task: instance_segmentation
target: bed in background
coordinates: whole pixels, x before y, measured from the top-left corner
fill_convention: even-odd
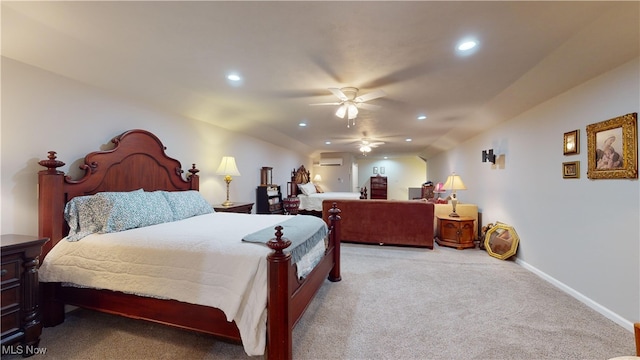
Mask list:
[[[361,189],[359,193],[355,192],[324,192],[318,184],[314,184],[310,178],[310,172],[302,165],[297,169],[293,169],[291,177],[290,196],[297,196],[300,201],[298,209],[298,214],[305,214],[322,217],[323,205],[323,201],[327,200],[342,199],[367,199],[367,191],[366,187]]]
[[[142,188],[146,192],[166,191],[173,192],[197,191],[199,187],[198,171],[194,164],[185,179],[180,162],[167,156],[160,140],[150,132],[142,130],[130,130],[111,140],[115,147],[111,150],[93,152],[87,155],[81,168],[86,172],[82,178],[73,180],[58,169],[65,164],[56,159],[56,152],[50,152],[48,159],[39,163],[48,169],[39,172],[39,235],[50,238],[50,242],[43,248],[41,259],[47,260],[47,256],[55,245],[64,240],[69,232],[69,227],[64,217],[65,205],[76,197],[106,192],[133,192]],[[271,359],[292,359],[292,330],[317,291],[327,278],[331,281],[340,281],[339,209],[335,209],[333,218],[329,226],[326,250],[316,266],[302,279],[298,277],[297,266],[293,264],[287,248],[290,244],[280,226],[270,233],[276,235],[265,244],[272,250],[266,257],[267,281],[266,332],[266,344],[265,357]],[[42,282],[41,287],[43,322],[44,326],[54,326],[64,321],[64,305],[68,304],[129,317],[147,320],[215,335],[233,341],[242,341],[238,327],[235,322],[229,322],[224,312],[217,308],[170,299],[141,296],[126,292],[67,286],[59,282]],[[245,222],[258,215],[234,214],[232,216],[247,216]],[[189,237],[189,229],[184,229],[182,236]]]

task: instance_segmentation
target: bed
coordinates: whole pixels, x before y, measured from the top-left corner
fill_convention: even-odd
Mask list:
[[[296,255],[286,234],[288,221],[297,221],[294,216],[237,214],[227,213],[200,214],[177,221],[160,222],[147,226],[106,234],[89,234],[75,242],[68,241],[67,236],[74,234],[74,222],[65,220],[65,207],[69,216],[69,204],[78,200],[112,194],[167,196],[193,194],[199,190],[198,169],[193,165],[185,177],[180,162],[166,155],[164,145],[156,136],[146,130],[130,130],[112,139],[113,149],[93,152],[87,155],[81,168],[86,173],[76,181],[58,169],[65,164],[58,160],[55,151],[49,152],[48,158],[38,163],[47,169],[39,172],[39,235],[50,238],[42,253],[41,283],[43,326],[54,326],[64,321],[66,304],[164,324],[214,335],[221,338],[246,344],[251,341],[253,350],[244,349],[250,355],[263,355],[269,359],[292,359],[292,330],[325,280],[340,281],[339,209],[335,208],[322,245],[323,249],[314,266],[300,276],[297,266],[292,260]],[[105,286],[90,287],[63,282],[64,275],[52,275],[54,255],[74,243],[86,246],[102,236],[116,236],[104,242],[110,245],[119,241],[131,245],[130,235],[143,239],[142,251],[161,268],[166,264],[176,262],[179,266],[191,262],[214,264],[223,272],[218,277],[228,276],[224,272],[237,258],[221,259],[215,262],[205,251],[199,260],[194,258],[192,245],[180,245],[182,241],[198,239],[197,245],[203,249],[223,246],[214,245],[205,237],[216,230],[240,237],[247,231],[246,242],[239,239],[233,241],[235,247],[244,247],[244,251],[255,255],[254,259],[247,260],[258,269],[245,286],[249,288],[265,288],[266,301],[253,293],[241,301],[243,307],[238,312],[263,314],[264,331],[254,336],[264,339],[262,345],[246,338],[246,331],[241,331],[245,324],[230,321],[228,312],[205,302],[177,299],[168,296],[110,289]],[[124,273],[138,274],[131,270],[146,264],[135,254],[133,263],[126,266]],[[76,257],[88,262],[91,251],[101,253],[103,249],[75,250]],[[158,253],[156,247],[163,243],[170,244],[169,253]],[[224,246],[223,252],[236,256],[238,251]],[[251,235],[264,239],[262,244],[254,244]],[[258,309],[244,307],[246,303],[257,303]],[[171,233],[179,234],[180,241],[170,237]],[[163,213],[154,206],[154,213]],[[127,256],[133,252],[120,251]],[[253,224],[248,227],[235,224]]]
[[[323,205],[323,201],[327,200],[342,199],[367,199],[367,191],[366,187],[362,188],[359,192],[324,192],[322,188],[317,184],[310,181],[310,172],[302,165],[297,169],[293,169],[291,176],[291,185],[289,189],[290,195],[298,197],[299,201],[298,213],[322,217]]]

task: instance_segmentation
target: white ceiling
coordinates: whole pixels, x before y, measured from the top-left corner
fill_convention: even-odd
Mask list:
[[[585,81],[640,55],[640,2],[616,2],[506,2],[395,2],[310,2],[18,2],[2,1],[2,55],[112,92],[166,111],[282,144],[314,157],[321,152],[358,151],[352,143],[364,136],[387,143],[373,151],[369,156],[417,154],[428,158]],[[361,95],[382,88],[388,96],[369,102],[383,107],[376,111],[361,110],[354,127],[347,128],[346,121],[333,116],[336,106],[309,106],[311,103],[336,101],[327,88],[358,87]],[[458,41],[471,35],[481,44],[472,55],[459,56],[454,49]],[[231,86],[224,76],[234,70],[245,78],[240,86]],[[415,119],[421,112],[429,116],[425,121]],[[302,121],[309,125],[303,129],[297,125]]]

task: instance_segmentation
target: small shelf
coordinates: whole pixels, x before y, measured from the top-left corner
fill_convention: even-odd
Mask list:
[[[282,196],[280,186],[274,185],[262,185],[257,187],[256,200],[256,213],[261,214],[282,214],[284,213],[282,201]]]

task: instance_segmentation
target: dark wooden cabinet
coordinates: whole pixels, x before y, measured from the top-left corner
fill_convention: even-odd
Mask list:
[[[32,355],[34,350],[38,346],[42,329],[39,310],[39,291],[38,272],[39,258],[43,245],[49,239],[31,236],[10,234],[1,236],[1,344],[4,352],[5,346],[17,344],[21,346],[16,348],[23,356]]]
[[[282,196],[280,186],[274,185],[262,185],[257,188],[256,199],[256,212],[259,214],[282,214],[285,212],[283,211]]]
[[[438,233],[436,236],[437,245],[444,246],[454,247],[458,249],[472,248],[475,247],[474,238],[474,223],[475,219],[472,217],[444,217],[438,216]]]
[[[370,179],[370,199],[387,199],[387,177],[378,175],[379,176],[372,176]]]
[[[221,212],[244,213],[251,213],[254,203],[233,203],[233,204],[229,206],[225,206],[221,204],[217,205],[214,206],[214,210],[217,212]]]

